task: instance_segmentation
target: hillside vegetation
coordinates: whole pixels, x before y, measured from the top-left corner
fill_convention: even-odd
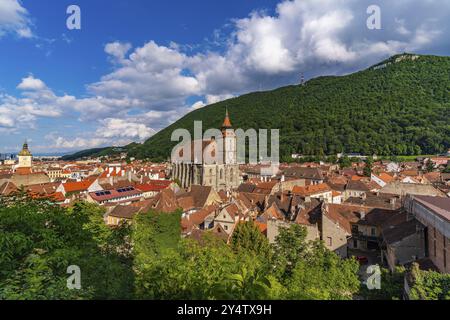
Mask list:
[[[384,156],[397,155],[435,154],[447,151],[450,147],[450,57],[422,56],[405,54],[395,56],[363,71],[344,76],[328,76],[312,79],[303,86],[289,86],[266,92],[255,92],[207,106],[192,112],[158,133],[142,144],[135,144],[125,147],[131,157],[159,160],[167,159],[175,142],[170,141],[171,133],[178,128],[186,128],[192,131],[194,120],[202,120],[204,129],[220,127],[227,106],[234,128],[281,129],[280,154],[285,160],[293,153],[300,153],[306,155],[329,155],[341,152],[354,152]]]

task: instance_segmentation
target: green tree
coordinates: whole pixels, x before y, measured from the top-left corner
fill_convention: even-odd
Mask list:
[[[272,247],[275,267],[276,272],[280,279],[285,279],[291,275],[293,270],[297,264],[299,260],[303,258],[307,248],[306,237],[307,233],[306,228],[297,224],[293,224],[288,228],[283,227],[279,229],[279,235],[275,238],[275,243]]]
[[[5,199],[0,197],[0,299],[107,299],[130,298],[133,294],[133,275],[131,271],[131,261],[127,255],[123,255],[116,250],[105,245],[109,236],[103,221],[98,218],[102,216],[101,211],[91,212],[87,207],[70,210],[63,209],[44,201],[36,201],[20,197]],[[68,290],[66,283],[68,277],[67,266],[76,265],[81,268],[81,290]],[[126,247],[122,238],[122,246]]]
[[[424,271],[420,270],[418,264],[413,264],[411,272],[409,278],[409,282],[411,283],[410,298],[412,300],[450,300],[450,274],[443,274],[433,271]]]
[[[269,244],[267,238],[260,231],[256,225],[253,221],[239,223],[233,233],[231,241],[231,248],[237,252],[242,251],[249,252],[258,255],[263,255],[265,259],[267,259],[270,251],[269,248]]]
[[[353,259],[342,259],[334,253],[325,248],[322,242],[316,241],[312,246],[308,254],[295,265],[292,276],[287,284],[288,288],[287,298],[298,300],[339,300],[352,299],[353,295],[358,292],[360,284],[358,277],[359,264]]]
[[[339,164],[341,168],[341,169],[350,168],[352,164],[351,161],[348,156],[344,156],[339,159]]]

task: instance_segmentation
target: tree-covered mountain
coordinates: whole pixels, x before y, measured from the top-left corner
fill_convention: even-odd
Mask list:
[[[186,128],[192,132],[195,119],[203,122],[203,130],[220,127],[227,107],[234,128],[250,129],[280,129],[280,155],[285,158],[294,153],[309,155],[329,155],[341,152],[357,152],[365,154],[390,155],[411,155],[440,153],[450,149],[450,57],[403,54],[394,56],[365,70],[344,76],[326,76],[313,79],[302,86],[289,86],[266,92],[255,92],[207,106],[189,113],[173,124],[159,132],[142,144],[135,144],[125,147],[131,157],[160,160],[169,158],[172,147],[178,142],[171,142],[171,133],[178,128]]]

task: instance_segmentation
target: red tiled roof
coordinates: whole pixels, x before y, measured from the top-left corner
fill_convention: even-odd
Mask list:
[[[116,199],[119,199],[124,197],[137,196],[142,194],[141,191],[136,190],[132,187],[127,187],[129,188],[122,188],[111,190],[104,191],[90,192],[89,194],[92,199],[98,202],[109,201]]]
[[[87,180],[82,180],[84,181],[76,182],[68,182],[63,184],[64,189],[66,193],[74,192],[87,191],[90,186],[92,185],[93,181]]]
[[[300,186],[295,186],[292,191],[294,195],[295,194],[303,196],[310,196],[315,194],[327,192],[331,191],[331,188],[325,183],[321,183],[323,184],[304,186],[306,187]]]
[[[173,181],[163,180],[152,180],[148,183],[144,184],[140,184],[136,185],[136,189],[137,189],[143,192],[160,191],[165,189],[169,187],[172,182]]]

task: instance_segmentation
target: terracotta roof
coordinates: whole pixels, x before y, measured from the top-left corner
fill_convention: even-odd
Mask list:
[[[439,182],[441,179],[441,173],[439,172],[430,172],[425,174],[424,175],[424,176],[429,182],[434,183]]]
[[[140,208],[135,207],[131,206],[127,206],[119,205],[120,206],[116,206],[108,215],[114,217],[126,219],[132,219],[136,213],[137,214],[140,210]]]
[[[75,192],[87,191],[90,186],[92,185],[93,181],[87,180],[82,180],[84,181],[76,182],[68,182],[63,184],[64,189],[66,193]]]
[[[292,193],[297,194],[303,196],[309,196],[321,193],[327,192],[331,192],[331,188],[325,183],[320,183],[322,184],[315,185],[311,185],[303,187],[304,186],[295,186],[292,191]]]
[[[238,187],[237,192],[241,192],[252,193],[256,187],[256,185],[248,183],[243,183]]]
[[[190,191],[178,197],[180,199],[186,197],[191,197],[193,200],[193,206],[196,208],[203,208],[209,196],[213,190],[212,187],[208,186],[192,185]]]
[[[228,110],[227,109],[226,114],[222,127],[222,128],[226,129],[227,128],[232,128],[232,126],[229,116]]]
[[[370,190],[367,185],[360,181],[351,181],[353,180],[349,181],[346,187],[346,190],[351,190],[362,191],[366,192],[370,191]]]
[[[120,198],[138,196],[142,194],[142,192],[130,186],[130,187],[121,188],[117,189],[92,192],[88,193],[92,199],[98,202],[112,201],[116,199],[119,200]]]
[[[264,212],[263,216],[266,220],[271,219],[284,220],[285,218],[283,214],[275,202]]]
[[[192,214],[186,215],[186,216],[182,218],[182,227],[185,233],[186,232],[190,232],[194,226],[200,226],[205,220],[209,215],[214,214],[215,210],[217,209],[217,205],[212,205],[204,208]]]
[[[320,169],[316,168],[295,167],[291,167],[283,170],[284,174],[287,176],[298,178],[306,179],[319,180],[323,180],[324,178]]]
[[[360,219],[359,212],[363,212],[365,213],[370,209],[366,208],[345,205],[331,204],[327,204],[325,208],[324,214],[336,223],[342,228],[349,234],[351,234],[351,223],[357,223]]]
[[[267,223],[263,223],[258,221],[255,221],[255,225],[257,226],[259,230],[262,234],[267,235]]]
[[[417,170],[405,170],[400,173],[404,176],[413,176],[411,177],[417,176],[419,175],[419,171]]]
[[[179,205],[174,192],[171,189],[167,188],[169,189],[165,189],[158,194],[153,200],[149,206],[148,209],[152,209],[158,211],[166,213],[170,213],[174,212],[179,209],[180,209],[180,205]]]
[[[60,186],[61,183],[45,183],[47,184],[43,184],[31,185],[26,187],[26,191],[30,193],[39,194],[51,194],[55,193],[56,189]]]
[[[377,176],[382,180],[387,183],[391,182],[395,180],[395,178],[388,174],[384,172],[381,173]]]
[[[178,201],[179,206],[184,210],[182,211],[188,211],[196,208],[194,202],[194,198],[191,196],[185,196],[177,199]]]
[[[172,182],[173,181],[163,180],[152,180],[148,183],[144,184],[139,184],[135,186],[136,188],[137,189],[144,192],[159,191],[160,191],[169,187]]]
[[[14,184],[14,183],[7,181],[9,182],[5,182],[1,185],[0,186],[0,195],[8,196],[18,191],[18,189]]]

